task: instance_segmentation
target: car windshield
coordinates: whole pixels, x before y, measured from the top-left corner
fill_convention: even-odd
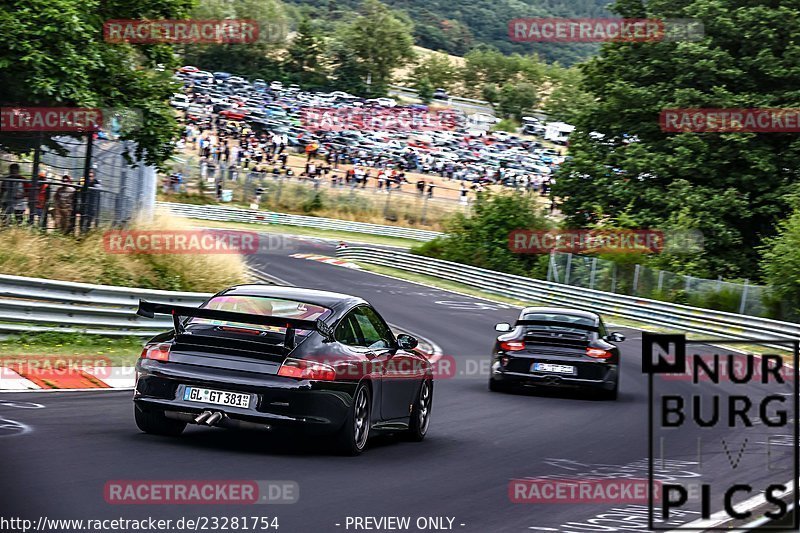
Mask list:
[[[309,320],[316,320],[323,319],[331,315],[332,311],[325,307],[308,303],[284,299],[255,296],[235,295],[224,295],[212,298],[204,307],[208,309],[248,314],[252,315]],[[210,325],[281,332],[284,328],[218,320],[201,318],[192,318],[187,322],[186,326]]]
[[[545,333],[560,332],[573,333],[585,336],[591,331],[597,331],[598,327],[596,319],[589,317],[560,313],[529,313],[523,315],[517,322],[524,327],[526,333],[547,332]]]

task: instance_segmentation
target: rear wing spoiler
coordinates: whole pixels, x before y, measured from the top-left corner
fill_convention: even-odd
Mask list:
[[[295,330],[300,329],[320,332],[328,340],[333,339],[333,332],[330,326],[322,320],[310,320],[278,317],[266,315],[257,315],[195,307],[181,306],[177,305],[153,303],[140,299],[137,315],[147,318],[154,318],[156,314],[166,314],[172,316],[175,333],[179,334],[185,331],[180,317],[200,318],[267,326],[286,328],[284,346],[289,349],[294,348]]]
[[[517,320],[514,326],[552,326],[563,327],[586,330],[589,331],[597,331],[598,326],[591,326],[583,324],[568,322],[562,322],[542,320]]]

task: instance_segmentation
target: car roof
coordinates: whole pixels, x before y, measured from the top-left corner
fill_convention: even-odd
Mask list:
[[[520,316],[528,314],[542,313],[543,314],[561,314],[598,320],[600,316],[596,313],[592,312],[566,308],[552,307],[526,307],[521,311]]]
[[[261,284],[243,284],[234,286],[222,291],[218,295],[230,295],[253,296],[286,299],[319,305],[334,310],[340,311],[361,304],[368,303],[361,298],[354,296],[333,292],[297,287],[291,287]]]

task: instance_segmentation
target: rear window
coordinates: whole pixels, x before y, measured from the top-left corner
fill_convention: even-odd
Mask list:
[[[255,315],[308,320],[315,320],[324,319],[332,314],[331,310],[325,307],[308,303],[284,299],[250,296],[230,295],[214,297],[203,307],[209,309]],[[202,325],[227,326],[278,332],[284,330],[284,328],[201,318],[191,318],[187,325]]]
[[[597,319],[567,314],[553,313],[532,313],[523,315],[519,320],[521,322],[529,322],[526,324],[522,324],[526,332],[547,331],[559,331],[579,333],[584,335],[589,331],[598,331]]]

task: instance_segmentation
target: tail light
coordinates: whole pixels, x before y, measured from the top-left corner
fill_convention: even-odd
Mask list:
[[[280,376],[301,379],[324,381],[334,381],[336,378],[336,372],[333,367],[326,364],[306,360],[287,358],[280,367],[278,374]]]
[[[158,343],[156,344],[149,344],[144,347],[140,357],[143,359],[149,359],[168,362],[171,344],[167,343]]]
[[[599,348],[592,348],[590,347],[586,349],[586,355],[593,358],[600,359],[607,359],[613,356],[613,353]]]
[[[524,349],[525,345],[524,341],[501,341],[500,344],[500,348],[505,351],[519,351]]]

